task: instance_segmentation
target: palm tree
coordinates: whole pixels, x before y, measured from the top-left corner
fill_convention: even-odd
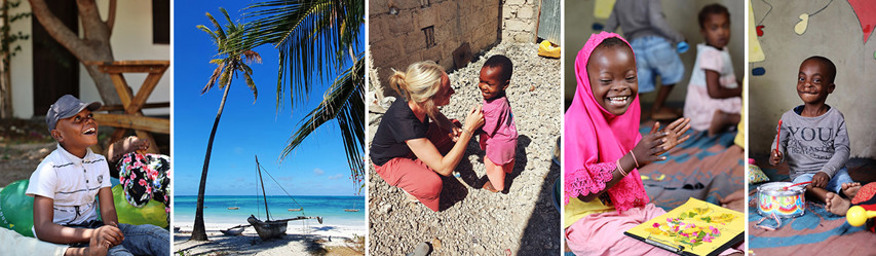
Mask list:
[[[252,91],[255,100],[258,94],[257,89],[251,76],[253,71],[247,64],[254,61],[260,64],[261,60],[260,55],[251,49],[242,49],[235,46],[245,39],[246,25],[242,24],[238,25],[233,22],[224,8],[219,8],[228,23],[224,29],[209,12],[206,15],[216,30],[212,30],[203,25],[196,26],[210,35],[217,47],[217,57],[209,62],[217,65],[201,93],[206,93],[218,83],[220,89],[224,88],[222,99],[209,137],[198,193],[195,221],[192,233],[191,240],[207,241],[203,216],[203,209],[205,186],[213,143],[217,129],[225,104],[231,84],[233,78],[242,73],[247,85]]]
[[[280,158],[285,158],[314,131],[323,124],[334,119],[340,129],[353,181],[359,183],[364,176],[363,153],[364,137],[364,54],[362,50],[364,44],[363,31],[365,9],[364,0],[270,0],[247,6],[244,17],[253,21],[251,26],[247,28],[252,33],[235,48],[244,49],[265,44],[272,44],[278,49],[280,62],[278,74],[276,105],[279,110],[283,101],[282,97],[288,89],[290,103],[293,107],[310,93],[312,82],[327,82],[331,84],[325,93],[322,102],[298,122],[300,126],[290,138]],[[333,79],[329,74],[338,74]]]

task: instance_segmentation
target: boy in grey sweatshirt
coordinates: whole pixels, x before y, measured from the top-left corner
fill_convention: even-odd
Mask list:
[[[770,164],[777,165],[786,159],[790,168],[790,175],[794,183],[812,181],[806,188],[806,194],[809,199],[826,203],[828,211],[840,215],[846,215],[841,209],[848,209],[849,201],[837,195],[841,193],[847,196],[859,186],[850,186],[853,182],[844,166],[850,156],[850,142],[843,115],[840,111],[825,104],[827,97],[835,88],[836,67],[829,59],[819,56],[813,56],[804,60],[799,69],[796,88],[797,94],[805,103],[783,114],[781,119],[779,148],[773,141]]]

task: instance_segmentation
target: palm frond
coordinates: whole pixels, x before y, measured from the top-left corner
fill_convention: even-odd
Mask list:
[[[252,92],[254,97],[253,104],[256,102],[258,94],[257,88],[251,75],[251,70],[248,72],[244,72],[243,75],[245,79],[246,85],[250,88]],[[249,69],[249,67],[244,65],[242,66],[246,68],[247,69]]]
[[[217,33],[211,30],[205,26],[203,25],[198,25],[195,27],[203,31],[204,31],[210,35],[213,40],[213,41],[217,41],[218,39],[219,38]]]
[[[282,96],[286,90],[285,85],[289,86],[290,103],[294,106],[296,102],[304,102],[299,99],[305,97],[311,90],[310,84],[317,82],[331,82],[328,70],[339,70],[350,62],[345,60],[348,48],[357,48],[362,45],[359,28],[364,24],[364,0],[324,0],[304,1],[270,0],[248,6],[243,16],[255,21],[250,28],[255,31],[242,46],[260,45],[269,43],[275,45],[281,53],[278,81],[278,90],[277,105],[282,104]]]
[[[364,76],[364,58],[360,58],[348,69],[343,71],[337,78],[327,92],[319,106],[308,113],[299,123],[299,127],[289,140],[280,157],[281,161],[305,140],[316,129],[332,119],[336,120],[339,127],[348,161],[354,176],[359,177],[364,174],[362,155],[364,142],[364,80],[358,78]]]
[[[234,68],[229,66],[226,66],[224,70],[222,72],[219,78],[219,88],[221,89],[228,85],[231,80],[231,78],[233,75]]]
[[[244,60],[248,62],[247,63],[255,62],[257,63],[261,63],[262,61],[262,59],[260,55],[256,52],[252,50],[247,50],[242,53],[243,57],[244,55]]]
[[[217,67],[214,70],[208,81],[208,82],[205,87],[201,90],[201,94],[203,94],[210,90],[214,85],[216,80],[220,75],[223,71],[224,66],[225,66],[224,62],[219,62]],[[213,62],[212,60],[211,63]]]
[[[208,11],[206,14],[206,15],[216,29],[215,33],[218,37],[221,41],[222,40],[226,39],[226,35],[222,27]]]

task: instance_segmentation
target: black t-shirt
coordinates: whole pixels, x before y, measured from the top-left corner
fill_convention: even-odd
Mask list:
[[[390,160],[397,157],[412,157],[413,153],[405,141],[413,139],[425,138],[429,127],[429,119],[425,117],[423,122],[420,122],[408,105],[406,101],[402,99],[397,99],[384,114],[373,139],[370,150],[370,156],[373,163],[379,166],[381,166]]]

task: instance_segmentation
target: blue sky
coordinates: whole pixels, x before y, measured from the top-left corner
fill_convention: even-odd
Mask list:
[[[281,163],[279,157],[302,117],[320,102],[328,84],[315,84],[306,105],[296,104],[294,113],[290,108],[287,90],[282,110],[275,109],[278,59],[278,51],[269,45],[254,49],[261,55],[263,62],[250,64],[259,93],[257,101],[253,102],[253,95],[241,76],[234,79],[215,138],[206,187],[206,195],[256,195],[258,179],[253,155],[258,155],[260,164],[292,195],[353,195],[357,190],[349,178],[350,174],[336,122],[332,121],[323,125]],[[216,87],[201,96],[200,92],[216,66],[208,62],[215,57],[215,46],[207,33],[197,29],[197,25],[213,26],[204,14],[209,11],[222,25],[226,23],[218,7],[224,7],[235,22],[243,22],[241,9],[252,1],[222,1],[219,6],[213,1],[186,1],[185,8],[175,8],[174,13],[174,116],[174,187],[176,195],[197,195],[209,135],[224,91]],[[283,191],[265,175],[267,195],[284,195]]]

